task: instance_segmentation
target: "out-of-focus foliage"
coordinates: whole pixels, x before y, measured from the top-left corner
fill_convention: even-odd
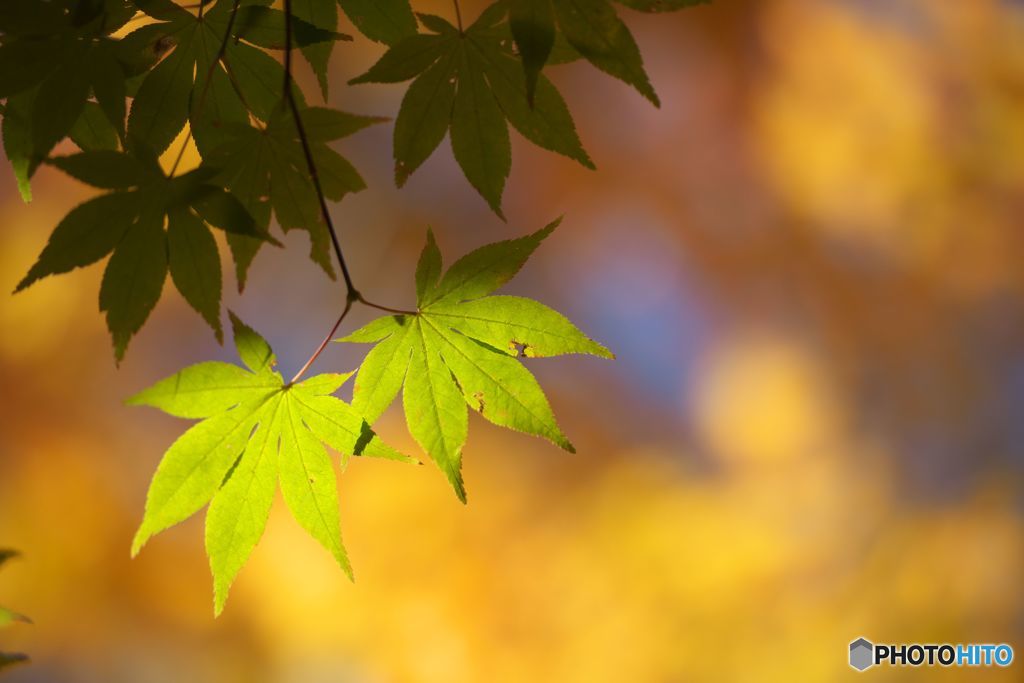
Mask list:
[[[938,266],[948,253],[966,249],[982,257],[997,244],[1001,212],[1017,210],[1005,201],[1024,181],[1024,134],[1014,120],[1024,89],[1024,48],[1018,40],[1022,23],[1012,2],[980,2],[923,8],[915,3],[894,3],[890,9],[866,3],[853,14],[838,3],[781,2],[767,17],[766,50],[772,62],[771,76],[759,88],[764,95],[755,122],[770,181],[801,218],[838,242],[926,268]],[[953,285],[974,274],[946,273]],[[795,34],[807,37],[794,44]]]
[[[30,623],[27,618],[5,607],[0,606],[0,629],[3,629],[16,622]],[[23,654],[0,652],[0,671],[15,664],[27,661],[27,656]],[[0,549],[0,568],[9,560],[19,555],[16,551],[10,550]]]

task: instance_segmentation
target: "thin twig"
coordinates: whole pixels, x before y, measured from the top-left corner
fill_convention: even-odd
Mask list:
[[[301,117],[299,107],[295,98],[292,86],[292,5],[291,0],[284,0],[285,27],[284,80],[283,87],[284,97],[290,108],[306,161],[308,169],[319,203],[322,217],[329,232],[346,288],[347,301],[359,300],[360,296],[352,281],[330,213],[306,132]]]
[[[458,29],[461,34],[463,31],[463,24],[459,0],[453,0],[454,8],[456,16]]]
[[[351,309],[354,300],[349,298],[346,302],[344,309],[335,323],[313,354],[289,382],[289,385],[295,384],[304,374],[324,350]]]

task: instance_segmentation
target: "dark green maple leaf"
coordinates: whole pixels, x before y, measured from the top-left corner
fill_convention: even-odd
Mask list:
[[[270,239],[254,222],[244,206],[222,187],[211,182],[218,171],[204,166],[176,178],[165,175],[156,160],[115,151],[100,150],[53,158],[51,163],[81,181],[111,191],[77,206],[58,224],[38,259],[15,289],[19,292],[41,278],[86,266],[112,254],[106,267],[100,292],[100,306],[106,315],[117,359],[122,359],[130,339],[142,326],[159,299],[168,273],[183,296],[210,324],[219,340],[221,336],[220,315],[221,275],[216,243],[207,225],[255,239]]]
[[[81,115],[69,132],[69,137],[82,151],[112,150],[117,151],[120,146],[119,133],[103,114],[99,106],[93,102],[87,102]]]
[[[351,82],[400,82],[414,78],[402,102],[394,130],[395,176],[399,187],[433,152],[449,132],[453,153],[466,177],[498,215],[502,217],[501,198],[511,166],[511,156],[508,123],[537,146],[565,155],[592,169],[593,164],[580,143],[573,120],[559,92],[547,78],[537,74],[532,107],[526,78],[512,50],[508,25],[502,21],[507,9],[499,2],[484,12],[464,33],[440,17],[420,14],[420,19],[432,33],[412,35],[391,47],[374,66]]]
[[[336,475],[323,443],[342,454],[343,467],[350,454],[414,462],[380,441],[360,413],[333,395],[351,374],[320,374],[296,384],[286,384],[274,367],[276,358],[265,340],[232,315],[235,344],[245,368],[227,363],[209,362],[191,366],[128,399],[128,404],[151,406],[178,417],[200,420],[172,444],[161,461],[148,492],[144,518],[132,546],[133,557],[156,534],[187,519],[209,503],[206,519],[206,546],[214,579],[215,613],[222,611],[231,585],[263,534],[276,489],[280,488],[286,504],[300,524],[333,555],[341,568],[351,577],[351,568],[341,539]]]
[[[132,73],[132,67],[118,40],[110,36],[131,18],[135,11],[133,6],[123,0],[96,0],[89,2],[65,0],[46,3],[36,2],[5,2],[0,12],[0,98],[7,99],[3,127],[4,149],[13,167],[23,199],[30,200],[29,179],[58,142],[67,136],[83,114],[91,96],[114,131],[123,136],[125,123],[126,78]]]
[[[660,101],[645,71],[639,49],[630,31],[608,0],[552,0],[554,11],[560,29],[569,43],[585,58],[598,68],[632,86],[655,105],[660,107]]]
[[[339,5],[359,31],[372,40],[392,45],[405,38],[416,33],[416,21],[409,0],[338,0]]]
[[[279,108],[263,129],[241,124],[223,125],[219,131],[220,144],[206,154],[207,162],[223,170],[218,178],[241,200],[263,232],[268,229],[272,209],[282,230],[300,229],[309,232],[311,244],[310,257],[333,277],[329,233],[324,223],[318,198],[309,178],[308,168],[294,120],[287,110]],[[327,144],[386,119],[356,115],[327,108],[312,107],[301,110],[301,114],[311,151],[326,198],[337,202],[347,194],[365,189],[365,183],[354,167]],[[241,235],[229,235],[229,243],[235,258],[239,288],[244,287],[248,268],[262,244],[261,240]]]
[[[316,74],[324,99],[328,94],[327,68],[335,41],[350,41],[353,37],[336,31],[338,20],[336,3],[322,0],[292,0],[292,27],[293,45],[299,48]],[[258,3],[240,8],[232,33],[238,39],[243,39],[253,44],[265,48],[279,50],[286,48],[285,33],[286,18],[284,12]],[[227,31],[227,26],[215,21],[215,28]]]
[[[553,9],[549,0],[509,0],[509,25],[522,61],[526,82],[528,99],[532,105],[537,81],[542,69],[548,61],[555,43],[556,34]]]
[[[284,80],[283,66],[259,48],[280,49],[284,47],[284,14],[261,0],[243,0],[233,18],[231,1],[218,0],[201,19],[177,7],[163,5],[168,0],[145,0],[143,9],[164,23],[143,27],[177,46],[147,77],[147,81],[163,68],[181,91],[191,89],[192,97],[176,98],[184,104],[175,113],[162,108],[155,95],[139,103],[147,88],[144,80],[131,113],[139,109],[139,131],[157,131],[153,134],[139,133],[154,146],[166,146],[188,120],[199,151],[206,164],[223,169],[217,181],[232,189],[249,211],[261,233],[268,231],[272,208],[283,230],[302,229],[311,233],[311,258],[333,277],[329,251],[329,237],[291,114],[283,105],[281,86]],[[311,149],[326,198],[334,202],[366,185],[350,163],[326,144],[382,119],[361,117],[326,108],[306,107],[297,87],[294,91],[310,136]],[[333,30],[337,23],[333,3],[296,0],[293,4],[293,42],[309,57],[322,87],[326,89],[326,55],[321,48],[348,37]],[[234,257],[239,287],[243,289],[249,267],[263,241],[235,233],[227,238]],[[167,90],[159,83],[151,89],[154,95]],[[223,36],[230,31],[233,39],[222,45]],[[180,67],[164,66],[177,59]],[[265,125],[252,126],[252,117]]]
[[[545,438],[570,452],[574,449],[557,424],[550,406],[537,381],[516,356],[541,357],[578,353],[612,358],[610,351],[587,337],[563,315],[537,302],[519,296],[488,296],[514,276],[544,238],[556,228],[558,221],[527,237],[483,246],[458,260],[442,275],[441,255],[430,232],[415,274],[418,308],[416,315],[389,315],[377,319],[338,341],[376,344],[360,366],[354,387],[353,406],[371,421],[376,420],[403,389],[403,405],[409,432],[444,472],[461,500],[466,501],[461,471],[461,456],[468,429],[468,408],[472,408],[492,423]]]
[[[620,18],[609,0],[507,0],[512,34],[520,54],[528,87],[546,64],[568,61],[564,49],[556,49],[560,39],[564,39],[573,52],[572,57],[582,56],[598,68],[632,86],[658,107],[659,99],[647,76],[639,49],[631,32]],[[706,3],[711,0],[615,0],[621,4],[648,13],[673,11]]]
[[[268,234],[271,205],[284,230],[298,227],[311,232],[314,259],[331,274],[328,238],[293,120],[282,112],[283,66],[259,47],[282,48],[284,15],[263,0],[219,0],[189,11],[170,0],[139,0],[137,7],[156,20],[110,43],[126,73],[139,74],[121,89],[119,127],[97,94],[98,102],[85,101],[67,132],[84,153],[49,160],[80,180],[113,192],[77,207],[59,225],[46,249],[18,288],[22,289],[41,277],[87,265],[114,252],[106,270],[100,299],[112,334],[117,358],[122,358],[130,338],[141,328],[159,297],[168,272],[181,293],[221,337],[220,312],[222,277],[215,241],[206,224],[226,229],[242,286],[247,268]],[[40,86],[20,85],[29,82],[2,61],[4,47],[23,38],[20,33],[0,40],[0,86],[14,92],[4,105],[3,142],[23,195],[30,198],[29,177],[41,157],[33,143]],[[296,90],[326,198],[333,201],[366,186],[357,171],[326,144],[378,120],[322,108],[307,108]],[[217,159],[217,171],[209,164],[175,179],[164,177],[153,160],[188,123],[203,160]],[[307,48],[338,40],[342,35],[296,17],[292,18],[296,47]],[[0,26],[15,25],[20,13],[0,9]],[[124,92],[134,96],[125,131]],[[31,34],[23,39],[32,44],[57,39]],[[225,185],[238,188],[243,204],[223,189]],[[67,1],[71,6],[86,5],[90,0]],[[77,40],[83,28],[70,33]]]
[[[128,119],[128,143],[158,154],[164,151],[189,121],[201,153],[216,145],[216,130],[225,123],[248,123],[250,114],[263,122],[269,120],[281,101],[284,68],[280,63],[257,46],[268,35],[267,24],[280,23],[283,31],[283,19],[265,6],[271,3],[265,0],[240,0],[236,14],[233,0],[217,0],[199,17],[168,0],[138,0],[139,8],[160,22],[141,27],[124,39],[130,44],[172,46],[139,84]],[[303,48],[323,44],[327,36],[339,37],[334,31],[296,19],[293,34],[297,36],[296,45]],[[296,98],[302,103],[301,91],[293,85]],[[273,46],[284,46],[282,39]]]

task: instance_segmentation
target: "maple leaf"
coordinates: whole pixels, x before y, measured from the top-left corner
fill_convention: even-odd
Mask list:
[[[129,139],[141,139],[154,148],[166,147],[187,120],[204,161],[223,170],[218,180],[234,190],[264,234],[269,228],[271,205],[283,231],[298,228],[310,232],[312,259],[333,277],[327,230],[322,221],[319,200],[308,179],[308,170],[292,115],[283,105],[280,85],[284,80],[283,66],[259,48],[284,49],[284,13],[259,0],[243,1],[233,21],[231,11],[232,3],[219,0],[201,20],[178,7],[163,7],[164,0],[146,0],[143,9],[165,23],[141,28],[172,42],[177,46],[147,77],[156,80],[151,97],[143,100],[147,81],[142,82],[129,122]],[[385,119],[359,116],[323,107],[306,107],[300,90],[292,87],[310,137],[311,152],[327,199],[334,201],[366,187],[364,181],[348,161],[325,144]],[[335,4],[315,0],[295,0],[292,35],[316,73],[325,97],[327,92],[326,64],[334,41],[351,37],[335,32],[337,21]],[[248,270],[263,242],[234,234],[227,239],[235,261],[239,290],[244,288]],[[178,88],[183,94],[171,97],[177,104],[168,108],[156,98],[166,95],[168,88]],[[251,117],[267,125],[258,127],[250,125]],[[235,37],[222,45],[224,35]],[[161,69],[171,75],[157,78]]]
[[[255,240],[274,240],[256,225],[243,205],[222,187],[211,182],[217,171],[204,166],[177,177],[167,177],[154,158],[109,150],[98,150],[50,159],[51,163],[75,178],[99,188],[114,190],[77,206],[58,224],[37,260],[15,290],[20,291],[42,278],[92,264],[110,254],[100,291],[100,308],[105,312],[117,360],[122,359],[131,338],[141,328],[159,299],[168,273],[186,300],[209,323],[219,341],[222,336],[220,323],[221,273],[216,244],[207,224]]]
[[[241,0],[236,14],[233,0],[217,0],[199,17],[168,0],[137,0],[140,9],[159,22],[140,27],[123,40],[130,45],[153,46],[165,51],[161,60],[138,85],[128,120],[128,143],[160,154],[189,121],[201,152],[215,144],[216,131],[224,122],[247,123],[250,115],[267,122],[278,106],[285,77],[283,65],[260,48],[281,49],[285,46],[283,12],[266,7],[270,0]],[[326,95],[326,68],[332,42],[351,38],[333,30],[333,25],[319,26],[303,15],[311,1],[296,3],[292,32],[296,43],[310,62]],[[304,104],[301,92],[293,83],[292,87],[298,101]],[[316,2],[319,7],[328,3]]]
[[[338,21],[336,3],[317,0],[294,0],[292,4],[293,17],[291,21],[293,42],[299,48],[316,75],[324,100],[328,95],[327,67],[335,41],[352,41],[352,36],[335,31]],[[283,11],[264,6],[271,3],[256,2],[240,8],[232,33],[238,39],[242,39],[264,48],[279,50],[286,47],[285,34],[286,16]],[[215,21],[214,28],[227,31],[226,23]]]
[[[301,229],[310,234],[310,258],[333,278],[329,233],[323,221],[319,199],[308,178],[308,168],[295,122],[289,110],[278,108],[263,130],[248,125],[230,124],[220,126],[218,146],[205,154],[208,163],[221,169],[219,178],[246,207],[262,231],[268,231],[272,209],[282,230]],[[346,137],[370,125],[386,120],[379,117],[361,116],[323,107],[311,107],[301,110],[303,124],[325,197],[337,202],[347,194],[365,189],[365,183],[356,168],[326,143]],[[239,289],[244,288],[249,267],[263,241],[242,235],[230,235],[228,241],[235,259]]]
[[[236,349],[246,367],[220,362],[207,362],[190,366],[127,400],[128,405],[150,405],[174,416],[202,420],[179,437],[166,452],[149,487],[144,518],[131,548],[134,557],[152,536],[187,519],[209,503],[206,519],[206,547],[214,580],[215,611],[218,615],[223,609],[231,585],[262,536],[276,490],[279,486],[287,506],[306,531],[329,551],[350,579],[353,573],[341,539],[336,475],[323,443],[342,454],[343,467],[351,454],[415,462],[382,442],[359,412],[333,395],[352,374],[320,374],[293,385],[285,383],[274,367],[276,358],[266,341],[231,313]]]
[[[96,106],[116,132],[124,136],[126,78],[134,71],[118,40],[110,36],[134,16],[135,8],[122,0],[98,0],[91,3],[52,2],[48,3],[4,3],[0,11],[0,33],[4,37],[0,49],[0,98],[6,99],[3,133],[5,151],[14,168],[20,192],[27,202],[31,199],[30,178],[55,145],[69,133],[84,111],[90,96],[96,98]]]
[[[367,38],[390,45],[394,44],[403,38],[416,33],[416,21],[409,0],[338,0],[338,4],[353,23]]]
[[[583,57],[599,69],[632,86],[657,107],[660,102],[644,68],[642,58],[634,37],[608,0],[508,0],[509,26],[521,58],[529,95],[532,100],[534,86],[545,64],[569,60],[556,54],[559,40],[563,39],[576,58]],[[673,11],[705,3],[711,0],[615,0],[633,9],[650,13]]]
[[[569,43],[575,49],[594,66],[632,86],[656,106],[660,106],[660,101],[645,71],[639,49],[630,31],[608,0],[552,0],[554,12],[559,28]]]
[[[513,52],[507,23],[501,23],[507,10],[501,2],[489,8],[464,32],[438,16],[420,14],[420,21],[433,33],[413,35],[395,44],[365,73],[351,83],[393,83],[414,79],[402,100],[394,131],[395,180],[399,187],[434,151],[449,131],[452,151],[470,184],[480,193],[495,213],[502,217],[501,198],[511,166],[511,156],[508,123],[537,146],[565,155],[592,169],[593,164],[581,144],[567,106],[555,86],[541,74],[537,76],[531,105],[526,79]]]
[[[463,502],[467,499],[461,473],[461,454],[468,432],[468,407],[475,410],[492,423],[542,437],[570,452],[575,450],[557,424],[547,399],[536,380],[516,356],[541,357],[578,353],[613,358],[609,350],[589,338],[561,314],[533,300],[516,296],[487,296],[511,279],[559,221],[554,222],[530,236],[483,246],[456,261],[442,277],[442,257],[430,231],[416,270],[417,314],[382,316],[338,341],[376,344],[358,368],[352,405],[372,422],[379,417],[402,389],[405,416],[410,434],[440,467]]]
[[[555,43],[556,35],[553,11],[549,0],[511,0],[509,4],[509,26],[522,61],[527,90],[527,97],[532,106],[538,79],[542,69],[548,61]]]

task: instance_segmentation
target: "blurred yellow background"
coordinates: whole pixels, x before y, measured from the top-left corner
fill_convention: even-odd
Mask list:
[[[588,358],[531,360],[578,455],[474,420],[465,456],[469,507],[460,506],[436,468],[355,460],[341,479],[343,530],[358,580],[352,585],[279,505],[222,618],[214,621],[199,518],[161,535],[133,562],[127,555],[152,470],[185,422],[121,404],[122,398],[193,361],[233,357],[171,289],[117,370],[97,302],[99,267],[47,280],[16,296],[0,296],[0,545],[20,548],[25,557],[0,571],[0,602],[33,616],[36,624],[0,632],[0,649],[28,651],[35,662],[10,671],[11,683],[426,683],[770,681],[905,680],[1021,681],[1020,662],[1006,670],[849,670],[846,644],[861,635],[877,642],[1005,642],[1021,646],[1024,560],[1021,478],[1024,446],[1024,3],[992,0],[719,0],[713,5],[671,15],[625,13],[664,105],[657,111],[628,88],[582,63],[552,68],[599,170],[594,173],[516,140],[503,225],[464,181],[445,144],[399,193],[391,184],[389,124],[362,133],[339,147],[363,172],[371,188],[333,208],[358,287],[378,302],[412,304],[412,269],[430,223],[448,260],[479,244],[524,234],[563,212],[567,220],[508,289],[553,304],[619,355],[615,363]],[[335,318],[341,289],[305,259],[304,237],[291,233],[286,250],[263,250],[243,297],[227,286],[226,304],[269,338],[286,373],[300,366]],[[12,290],[62,215],[90,191],[49,169],[38,173],[34,204],[22,205],[6,165],[0,180],[0,289]],[[344,86],[378,57],[381,48],[362,41],[335,50],[331,104],[361,113],[394,115],[405,86]],[[360,349],[332,345],[316,364],[323,372],[356,368]],[[393,443],[416,454],[396,404],[377,427]],[[448,16],[448,3],[413,3]]]

